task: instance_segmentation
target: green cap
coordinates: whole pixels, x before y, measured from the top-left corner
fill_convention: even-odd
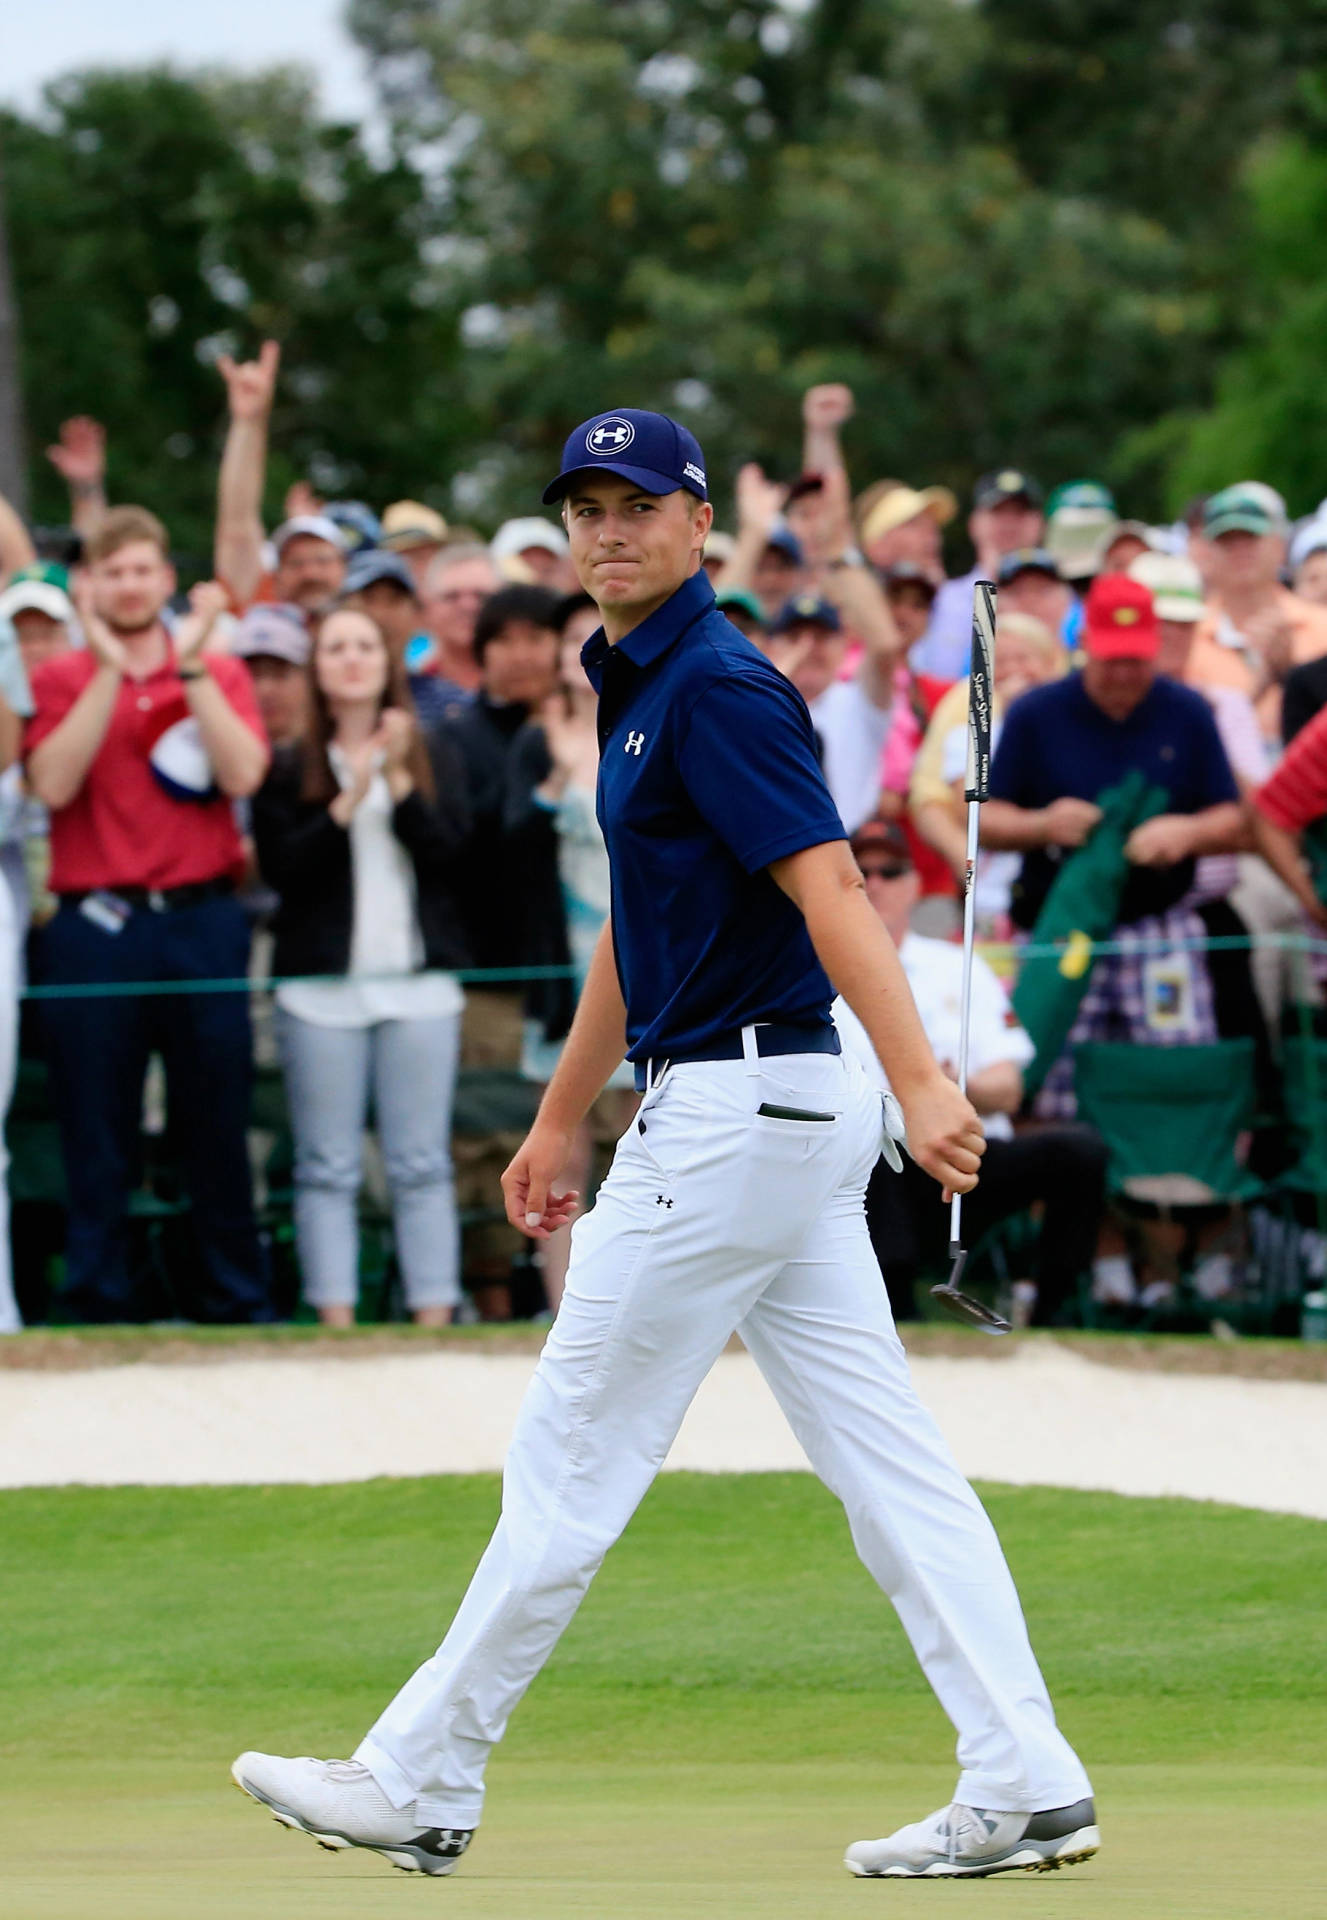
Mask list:
[[[69,574],[67,568],[57,563],[37,561],[14,571],[9,578],[9,585],[37,582],[54,586],[67,595],[69,591]]]
[[[748,616],[762,625],[766,624],[765,615],[758,600],[752,593],[744,589],[734,587],[722,590],[716,596],[716,606],[722,611],[732,606],[744,611]]]
[[[1103,484],[1092,480],[1082,479],[1061,483],[1054,488],[1047,499],[1046,510],[1048,517],[1053,517],[1061,508],[1087,509],[1108,513],[1113,519],[1117,512],[1115,499],[1110,489]]]
[[[1242,531],[1257,535],[1264,535],[1282,531],[1265,496],[1247,484],[1241,483],[1222,490],[1209,498],[1204,509],[1202,534],[1211,540],[1231,531]]]

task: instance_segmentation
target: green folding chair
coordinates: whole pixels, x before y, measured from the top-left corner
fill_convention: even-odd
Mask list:
[[[1242,1207],[1264,1191],[1264,1184],[1245,1164],[1257,1103],[1254,1041],[1250,1037],[1201,1044],[1172,1046],[1088,1043],[1074,1049],[1078,1116],[1101,1132],[1109,1150],[1108,1189],[1119,1210],[1128,1217],[1173,1220],[1186,1230],[1180,1269],[1184,1308],[1209,1321],[1214,1309],[1184,1285],[1196,1264],[1198,1228],[1225,1212]],[[1262,1301],[1222,1302],[1221,1317],[1263,1318]]]

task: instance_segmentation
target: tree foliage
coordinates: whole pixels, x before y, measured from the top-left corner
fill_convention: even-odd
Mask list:
[[[274,422],[273,505],[289,479],[306,470],[337,490],[376,493],[397,482],[436,492],[464,437],[445,374],[457,355],[456,323],[420,254],[428,230],[425,183],[406,164],[374,165],[354,129],[319,124],[307,80],[279,71],[251,80],[154,72],[74,75],[49,90],[47,117],[35,124],[10,117],[3,126],[13,259],[20,303],[24,381],[33,446],[40,450],[71,411],[92,411],[108,424],[114,496],[161,506],[180,545],[199,553],[208,549],[224,405],[214,356],[274,333],[286,346],[281,399]],[[36,517],[64,517],[62,488],[37,451],[31,465]]]
[[[846,378],[860,396],[851,441],[856,472],[965,486],[982,467],[1013,460],[1052,479],[1086,471],[1127,482],[1133,507],[1150,512],[1197,474],[1233,478],[1223,450],[1276,479],[1291,419],[1316,421],[1310,346],[1319,329],[1322,180],[1306,68],[1327,55],[1327,0],[780,0],[351,0],[351,26],[371,59],[385,123],[369,144],[357,129],[322,124],[299,75],[74,74],[51,89],[41,117],[1,119],[32,441],[40,448],[66,413],[99,412],[111,428],[113,492],[165,505],[182,541],[205,546],[222,418],[212,356],[275,333],[285,349],[270,506],[294,474],[378,500],[409,492],[481,522],[526,507],[571,424],[597,406],[660,405],[697,429],[720,480],[744,457],[784,471],[796,457],[799,394],[811,380]],[[32,480],[40,514],[60,512],[59,487],[37,457]]]

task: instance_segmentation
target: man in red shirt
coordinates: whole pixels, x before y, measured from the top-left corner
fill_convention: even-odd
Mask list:
[[[1317,929],[1327,928],[1327,908],[1315,884],[1324,871],[1322,822],[1327,814],[1327,708],[1323,708],[1295,735],[1273,775],[1253,794],[1249,815],[1255,846],[1296,897]],[[1314,860],[1305,860],[1304,834],[1316,828],[1311,844]]]
[[[226,596],[215,583],[194,590],[191,611],[171,634],[161,616],[175,584],[164,527],[144,509],[123,506],[108,513],[90,539],[79,613],[89,646],[48,660],[32,677],[33,716],[25,729],[24,751],[31,790],[51,811],[51,887],[61,906],[40,937],[39,966],[44,984],[66,986],[243,977],[247,966],[248,926],[233,893],[243,858],[231,802],[254,792],[267,771],[268,751],[247,671],[239,661],[203,649]],[[252,1069],[247,994],[72,995],[44,1002],[48,1059],[64,1148],[69,1198],[65,1310],[86,1321],[119,1321],[143,1316],[129,1260],[126,1201],[136,1179],[143,1081],[149,1052],[159,1049],[165,1063],[172,1133],[180,1151],[203,1257],[197,1317],[221,1322],[269,1317],[266,1274],[254,1218],[245,1137]]]

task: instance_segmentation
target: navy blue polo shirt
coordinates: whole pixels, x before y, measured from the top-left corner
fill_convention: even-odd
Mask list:
[[[807,705],[791,684],[717,609],[711,584],[703,572],[689,578],[667,602],[613,647],[599,630],[583,647],[582,662],[600,697],[598,812],[610,859],[612,923],[618,973],[626,1006],[629,1057],[635,1061],[682,1052],[755,1022],[828,1023],[832,989],[813,949],[802,915],[765,869],[801,849],[846,837],[820,769]]]
[[[1110,718],[1089,697],[1079,671],[1027,692],[1013,702],[1006,716],[991,770],[990,797],[1036,811],[1065,796],[1094,802],[1134,767],[1169,795],[1167,811],[1187,815],[1238,798],[1238,791],[1209,704],[1199,692],[1159,675],[1139,705],[1122,722]],[[1188,859],[1166,868],[1132,868],[1116,916],[1121,925],[1169,910],[1192,888],[1194,863]],[[1026,852],[1011,904],[1012,918],[1020,928],[1031,928],[1062,862],[1074,850],[1053,847]]]

